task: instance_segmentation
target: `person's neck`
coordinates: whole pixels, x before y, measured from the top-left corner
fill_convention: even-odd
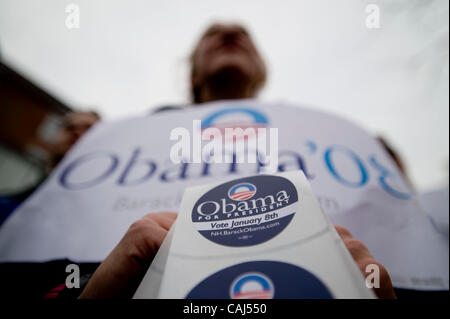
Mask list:
[[[200,93],[201,103],[209,102],[219,100],[242,99],[253,98],[256,94],[255,90],[251,82],[246,78],[239,74],[237,74],[231,71],[229,72],[224,71],[207,80]]]

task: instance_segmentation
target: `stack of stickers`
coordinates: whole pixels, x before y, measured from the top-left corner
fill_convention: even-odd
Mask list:
[[[188,188],[184,194],[178,217],[159,250],[135,294],[134,298],[214,298],[253,299],[276,298],[375,298],[372,290],[366,287],[363,276],[332,225],[321,210],[307,180],[301,171],[272,175],[259,175],[234,180],[225,183]]]

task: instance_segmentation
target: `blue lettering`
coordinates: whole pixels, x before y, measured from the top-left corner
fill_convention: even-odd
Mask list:
[[[324,156],[327,167],[335,179],[341,183],[349,187],[357,188],[362,186],[367,183],[368,179],[368,174],[366,169],[364,165],[358,156],[354,152],[349,149],[342,146],[332,146],[325,150]],[[361,176],[359,180],[354,182],[346,179],[341,176],[337,171],[332,160],[332,155],[334,151],[339,151],[349,156],[349,158],[353,160],[357,167],[360,172]]]
[[[370,164],[381,174],[378,179],[379,182],[383,190],[384,190],[389,194],[397,198],[402,199],[410,199],[411,197],[411,193],[409,192],[404,192],[397,190],[393,187],[388,184],[387,179],[390,179],[389,178],[393,180],[399,179],[400,178],[398,174],[395,174],[390,171],[379,163],[376,161],[375,156],[371,156],[369,159]]]
[[[290,163],[288,162],[283,164],[279,164],[278,169],[279,172],[284,172],[290,170],[287,168],[289,164],[293,166],[293,170],[299,169],[303,171],[305,175],[308,179],[313,179],[314,175],[310,174],[307,169],[306,164],[304,160],[300,155],[293,151],[281,151],[283,152],[279,152],[279,158],[281,163],[281,157],[285,156],[289,156],[294,160]],[[261,167],[261,162],[260,165]]]
[[[100,183],[104,180],[111,174],[112,174],[118,165],[119,161],[118,157],[111,153],[105,152],[100,152],[98,153],[94,153],[86,154],[78,158],[69,164],[67,166],[62,172],[59,179],[59,183],[65,188],[73,190],[79,190],[91,187],[96,185]],[[69,179],[73,172],[82,165],[91,160],[100,157],[105,157],[110,159],[111,163],[104,172],[97,176],[95,176],[90,180],[82,182],[76,183],[70,182]]]
[[[178,179],[186,179],[187,177],[187,170],[189,166],[189,163],[182,163],[171,167],[163,172],[160,177],[161,180],[165,182],[170,182],[174,181]],[[176,175],[171,178],[169,175],[173,173],[174,171]]]
[[[145,175],[137,179],[132,181],[128,181],[126,180],[130,172],[135,166],[138,161],[137,159],[141,151],[141,148],[137,148],[133,153],[130,159],[123,172],[119,178],[118,180],[118,184],[126,186],[131,185],[136,185],[141,183],[145,181],[152,176],[155,171],[157,167],[155,163],[151,161],[143,161],[143,162],[147,167],[148,165],[148,169]]]

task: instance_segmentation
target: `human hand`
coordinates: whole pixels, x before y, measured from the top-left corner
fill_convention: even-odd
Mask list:
[[[132,224],[125,235],[119,243],[98,268],[79,297],[81,299],[110,298],[116,299],[132,297],[158,250],[167,233],[177,216],[175,213],[151,213]],[[384,266],[376,261],[362,242],[355,239],[348,230],[340,226],[334,226],[364,276],[367,265],[374,264],[380,268],[380,288],[374,288],[375,293],[381,298],[396,298],[389,275]]]
[[[364,277],[365,277],[371,273],[366,273],[366,267],[371,264],[378,266],[379,270],[379,275],[380,283],[379,288],[373,288],[375,293],[379,298],[386,299],[392,299],[397,298],[395,294],[390,277],[385,267],[375,260],[373,256],[370,253],[367,247],[360,241],[354,238],[349,231],[345,228],[341,226],[336,225],[335,228],[338,233],[352,256],[357,265],[360,269]]]
[[[131,298],[134,294],[166,235],[176,218],[177,214],[165,212],[166,213],[154,213],[148,214],[131,225],[125,235],[114,249],[100,265],[95,272],[79,297],[81,299],[94,299],[98,298],[107,299],[120,299]]]

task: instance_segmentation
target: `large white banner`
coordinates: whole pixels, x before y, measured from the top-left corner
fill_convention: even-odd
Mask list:
[[[421,208],[416,196],[402,179],[395,165],[380,144],[363,129],[341,118],[310,109],[287,105],[263,103],[251,100],[219,102],[110,123],[101,123],[95,126],[70,152],[41,187],[7,220],[0,230],[0,261],[45,261],[58,258],[69,258],[76,261],[100,261],[113,249],[131,223],[150,212],[177,211],[183,191],[187,186],[227,180],[260,173],[264,165],[260,163],[186,163],[174,164],[170,159],[170,151],[175,142],[168,139],[173,128],[182,127],[192,130],[193,120],[201,120],[202,128],[231,126],[240,127],[278,128],[278,148],[279,154],[278,171],[303,170],[324,210],[333,223],[347,227],[355,237],[365,243],[376,259],[385,265],[397,287],[420,289],[448,289],[449,258],[448,253],[448,238],[437,231]]]

